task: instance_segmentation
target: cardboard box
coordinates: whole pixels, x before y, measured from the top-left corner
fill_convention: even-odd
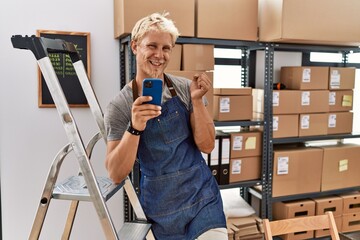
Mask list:
[[[192,80],[194,76],[194,75],[199,74],[205,72],[203,71],[181,71],[167,70],[166,73],[187,78],[187,79]],[[211,117],[213,117],[214,114],[213,109],[214,109],[213,98],[214,89],[212,88],[211,87],[205,95],[208,103],[208,104],[206,107]],[[208,76],[212,83],[213,86],[213,72],[211,71],[205,71],[206,75]]]
[[[298,201],[278,202],[274,203],[273,206],[273,216],[275,220],[292,218],[296,217],[313,216],[315,215],[315,202],[311,200],[296,200]],[[282,235],[282,239],[287,240],[308,239],[313,238],[314,234],[314,231],[306,231],[306,232],[286,234],[287,235]]]
[[[300,114],[299,121],[299,136],[311,136],[326,135],[328,132],[327,119],[328,121],[328,114],[326,113],[311,113],[309,114]]]
[[[350,192],[352,193],[342,194],[340,196],[343,201],[343,214],[358,213],[360,213],[360,192]]]
[[[261,156],[262,154],[262,131],[240,131],[242,132],[237,132],[231,133],[230,146],[230,158],[239,158],[244,157]]]
[[[328,116],[328,123],[327,134],[343,134],[350,133],[352,132],[353,122],[353,113],[351,112],[335,112],[333,113],[329,113]]]
[[[329,112],[329,91],[327,90],[310,90],[308,91],[301,91],[300,113],[320,113]]]
[[[175,46],[172,51],[170,60],[171,59],[166,68],[166,71],[180,71],[181,67],[182,48],[182,45],[180,44],[175,44]]]
[[[197,28],[196,36],[200,38],[210,38],[227,39],[240,40],[257,41],[258,37],[258,2],[251,0],[197,0],[196,19]]]
[[[321,180],[321,191],[327,191],[332,190],[352,187],[359,186],[360,180],[360,161],[357,160],[360,155],[360,145],[350,144],[340,144],[338,145],[324,146],[320,147],[324,150],[322,171]]]
[[[231,158],[230,161],[230,172],[229,181],[230,183],[239,182],[243,181],[260,179],[261,173],[261,159],[260,155],[255,157]]]
[[[230,96],[214,95],[214,112],[213,119],[217,121],[229,121],[246,120],[250,120],[252,117],[252,95],[236,96]]]
[[[251,95],[252,93],[252,88],[250,87],[244,87],[242,88],[214,88],[214,95],[221,95],[226,96],[231,95],[236,96]]]
[[[358,9],[360,8],[360,2],[357,0],[347,0],[346,2],[339,0],[304,0],[300,1],[296,0],[259,0],[259,40],[273,42],[286,42],[320,44],[351,45],[356,46],[360,45],[360,31],[354,31],[354,29],[359,29],[360,25]]]
[[[355,85],[355,73],[356,69],[355,68],[345,67],[330,67],[329,70],[329,89],[331,90],[338,89],[349,90],[354,89]]]
[[[173,20],[181,35],[182,36],[195,37],[195,0],[183,0],[180,5],[179,2],[175,0],[155,0],[151,1],[143,0],[114,0],[114,37],[117,38],[125,36],[130,34],[134,26],[138,20],[151,14],[155,12],[163,13],[164,12],[169,12],[169,18]]]
[[[342,216],[342,232],[348,232],[359,231],[360,229],[360,212],[357,213],[345,214]]]
[[[297,114],[301,111],[300,110],[301,95],[299,90],[273,90],[273,114]],[[253,89],[252,96],[253,94],[253,111],[255,112],[264,113],[264,90],[262,89]]]
[[[214,45],[191,44],[190,44],[183,44],[182,55],[182,70],[198,70],[203,71],[210,70],[214,70],[215,61],[214,58]]]
[[[298,129],[299,123],[299,115],[297,114],[291,114],[287,115],[273,115],[273,138],[297,137],[299,136],[299,127]]]
[[[338,196],[328,196],[326,197],[322,197],[313,199],[313,200],[315,203],[315,215],[322,215],[326,213],[324,212],[332,211],[335,218],[336,217],[341,216],[343,213],[343,198],[342,198]]]
[[[285,67],[281,67],[280,76],[280,82],[284,84],[287,89],[302,90],[328,90],[329,72],[329,68],[327,67],[293,66],[287,66]]]
[[[274,150],[273,166],[273,182],[272,193],[273,197],[283,196],[308,193],[320,191],[321,179],[321,174],[323,158],[323,150],[319,148],[301,147],[278,148]]]
[[[329,93],[329,111],[332,112],[347,111],[351,111],[353,108],[353,90],[331,90]]]

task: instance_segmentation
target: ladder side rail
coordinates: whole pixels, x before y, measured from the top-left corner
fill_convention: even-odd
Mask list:
[[[64,228],[64,229],[61,240],[65,240],[70,239],[70,237],[75,219],[77,211],[79,205],[79,201],[77,200],[76,200],[71,201],[71,202],[66,222]],[[97,142],[102,138],[102,134],[99,132],[93,136],[88,143],[86,148],[86,152],[90,161],[91,157],[94,148]],[[81,169],[79,169],[78,175],[82,175]]]
[[[38,239],[48,210],[52,196],[52,192],[54,188],[62,163],[65,158],[72,150],[71,144],[68,144],[62,148],[55,157],[52,164],[48,174],[46,183],[44,187],[36,215],[34,219],[33,225],[30,234],[29,239],[33,240],[34,239]]]
[[[101,134],[104,139],[105,143],[107,142],[107,138],[106,133],[104,122],[103,113],[100,106],[96,96],[88,78],[83,62],[79,59],[77,54],[70,54],[70,56],[72,60],[73,65],[78,77],[86,98],[88,102],[89,106],[97,124]]]

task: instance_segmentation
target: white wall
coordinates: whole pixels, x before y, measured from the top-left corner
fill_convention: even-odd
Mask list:
[[[56,1],[36,0],[30,1],[16,0],[0,1],[0,146],[1,190],[3,239],[7,240],[16,239],[27,239],[30,231],[50,165],[55,155],[67,142],[64,130],[55,109],[41,109],[37,107],[38,96],[37,81],[37,67],[35,58],[30,51],[13,49],[10,39],[13,34],[30,35],[35,34],[37,29],[87,32],[91,32],[91,81],[103,111],[107,103],[117,92],[120,87],[119,78],[119,42],[113,38],[113,1],[104,1],[96,0],[92,1],[80,0],[74,1],[68,0]],[[73,239],[105,239],[95,211],[91,203],[80,204],[73,232]],[[59,239],[62,231],[70,202],[53,200],[50,205],[42,234],[40,239]],[[85,142],[95,133],[96,128],[88,108],[84,109],[72,109]],[[99,175],[107,175],[104,166],[105,144],[101,143],[96,147],[93,157],[95,172]],[[109,205],[114,221],[117,226],[121,225],[123,215],[121,194],[117,194],[115,199],[111,199]],[[76,160],[72,157],[65,160],[60,177],[76,174],[78,167]]]

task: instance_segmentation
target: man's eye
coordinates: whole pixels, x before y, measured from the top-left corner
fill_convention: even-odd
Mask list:
[[[149,45],[147,46],[151,49],[156,49],[156,45]]]

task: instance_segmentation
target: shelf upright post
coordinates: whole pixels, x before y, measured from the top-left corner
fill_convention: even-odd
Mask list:
[[[262,179],[263,195],[265,198],[262,202],[263,211],[266,215],[267,218],[272,219],[272,203],[271,199],[272,193],[272,169],[273,165],[272,160],[273,151],[272,134],[273,125],[272,110],[272,88],[273,84],[274,54],[274,44],[270,43],[265,43],[265,58],[264,91],[264,110],[263,145],[263,164]]]

